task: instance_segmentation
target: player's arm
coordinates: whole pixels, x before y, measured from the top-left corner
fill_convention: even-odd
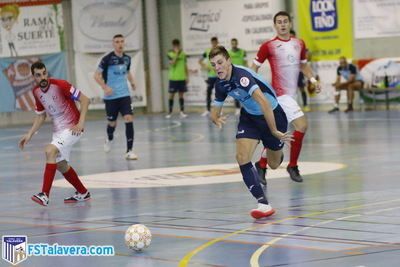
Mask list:
[[[289,132],[285,133],[280,132],[277,128],[276,125],[274,113],[269,101],[266,98],[262,92],[258,87],[252,94],[252,96],[254,99],[260,106],[264,115],[264,117],[271,132],[273,136],[274,136],[283,142],[287,143],[289,145],[292,140],[292,135],[289,134]]]
[[[88,109],[90,103],[90,99],[85,95],[81,92],[80,91],[79,99],[76,100],[80,102],[80,117],[78,123],[79,124],[77,124],[71,128],[72,133],[77,135],[81,134],[84,128],[84,126]]]
[[[257,65],[253,62],[251,66],[251,69],[256,72],[258,72],[258,71],[260,67],[260,66]]]
[[[213,106],[211,110],[210,117],[210,118],[215,125],[219,128],[222,129],[223,124],[227,123],[226,122],[227,116],[221,116],[222,106]]]
[[[128,70],[127,78],[130,83],[130,84],[132,88],[132,90],[135,90],[136,89],[136,85],[135,80],[133,74],[129,71]]]
[[[304,75],[315,87],[316,91],[316,93],[319,93],[321,90],[321,86],[317,79],[314,76],[311,66],[306,62],[304,63],[300,63],[300,69]]]
[[[208,67],[206,63],[205,62],[206,57],[207,59],[207,54],[205,53],[204,52],[201,58],[200,58],[198,62],[203,70],[208,70]]]
[[[102,76],[102,73],[99,69],[95,71],[94,76],[94,80],[99,84],[103,91],[104,91],[105,95],[111,95],[113,92],[112,88],[109,87],[105,82]]]
[[[215,125],[219,128],[221,129],[224,123],[225,125],[227,117],[228,116],[221,116],[221,113],[224,102],[227,96],[227,94],[221,91],[217,85],[215,87],[215,98],[212,107],[210,115],[210,118]]]
[[[28,132],[27,134],[26,134],[20,139],[19,143],[19,147],[22,151],[24,148],[25,144],[27,144],[30,140],[35,132],[39,130],[39,129],[45,121],[46,119],[46,113],[44,110],[42,113],[38,113],[35,117],[33,124],[31,128]]]

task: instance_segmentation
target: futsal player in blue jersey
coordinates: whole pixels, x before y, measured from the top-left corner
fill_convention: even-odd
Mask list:
[[[133,119],[133,115],[130,91],[127,83],[128,80],[133,90],[135,90],[135,84],[133,76],[130,71],[131,61],[131,57],[124,53],[125,40],[123,35],[118,34],[113,37],[113,44],[114,50],[102,58],[94,77],[97,83],[100,85],[104,92],[104,98],[106,113],[108,121],[107,130],[107,137],[104,146],[104,152],[110,152],[114,137],[114,132],[117,125],[117,119],[119,112],[123,116],[125,123],[125,129],[127,144],[127,150],[125,156],[126,159],[131,160],[139,159],[133,150],[134,132]]]
[[[283,159],[283,154],[282,149],[285,143],[292,141],[292,135],[287,132],[288,123],[285,113],[278,103],[274,92],[271,86],[257,74],[249,68],[233,65],[228,52],[223,46],[217,46],[210,51],[209,58],[212,67],[214,68],[218,78],[215,87],[215,98],[212,111],[210,117],[214,124],[220,128],[226,121],[226,117],[221,115],[222,107],[224,102],[228,95],[239,101],[242,107],[236,137],[236,158],[239,165],[245,183],[251,193],[258,200],[258,208],[251,210],[251,216],[256,219],[271,216],[275,211],[269,204],[266,196],[259,181],[257,172],[251,160],[256,147],[260,140],[261,140],[268,153],[269,165],[272,169],[278,168]]]

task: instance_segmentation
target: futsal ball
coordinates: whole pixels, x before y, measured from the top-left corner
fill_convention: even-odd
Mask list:
[[[125,237],[125,242],[128,247],[136,251],[139,251],[143,249],[148,247],[150,245],[152,237],[150,230],[144,225],[140,224],[136,224],[131,226],[126,230]]]

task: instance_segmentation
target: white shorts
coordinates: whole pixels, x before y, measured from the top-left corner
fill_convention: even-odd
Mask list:
[[[297,102],[296,102],[294,98],[289,95],[282,95],[277,97],[278,102],[284,111],[286,115],[288,122],[289,123],[298,118],[304,116],[304,114]]]
[[[82,135],[83,134],[77,135],[72,135],[72,131],[70,129],[66,129],[56,133],[53,133],[52,140],[51,144],[57,147],[59,151],[56,160],[57,163],[64,160],[69,161],[69,158],[72,147],[76,142],[78,142]]]

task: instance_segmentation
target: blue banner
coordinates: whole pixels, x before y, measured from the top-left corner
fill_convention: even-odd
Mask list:
[[[30,69],[32,64],[37,61],[41,61],[46,65],[49,76],[61,79],[67,79],[65,52],[55,54],[39,56],[31,56],[16,58],[2,58],[0,62],[0,112],[29,111],[34,109],[34,100],[32,90],[35,85],[35,82]]]

